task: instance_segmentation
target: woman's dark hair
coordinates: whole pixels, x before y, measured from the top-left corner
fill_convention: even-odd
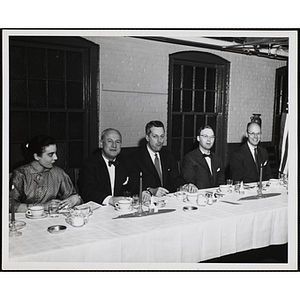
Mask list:
[[[25,142],[26,155],[28,160],[32,160],[34,157],[32,156],[36,153],[39,156],[41,156],[47,146],[56,144],[55,139],[49,136],[41,135],[39,135],[34,137],[29,141]]]

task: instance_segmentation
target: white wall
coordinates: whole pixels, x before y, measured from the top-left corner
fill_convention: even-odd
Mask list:
[[[275,72],[277,68],[284,66],[286,62],[269,59],[198,48],[170,44],[127,37],[99,37],[84,37],[100,45],[100,78],[99,105],[100,131],[108,127],[114,127],[120,130],[123,136],[123,147],[136,147],[140,139],[144,137],[144,127],[147,122],[154,119],[159,119],[167,126],[169,54],[181,51],[203,51],[216,54],[231,62],[230,71],[229,105],[228,124],[228,134],[227,139],[228,143],[240,142],[245,132],[246,125],[250,120],[251,113],[262,113],[263,131],[262,141],[271,141],[272,133],[274,97],[275,87]]]

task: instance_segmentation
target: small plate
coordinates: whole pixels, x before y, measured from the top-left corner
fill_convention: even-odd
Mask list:
[[[131,212],[133,209],[131,206],[130,209],[126,210],[119,209],[115,208],[116,211],[122,213],[123,214],[124,213]]]
[[[29,215],[25,213],[26,217],[30,219],[42,219],[47,217],[47,213],[45,212],[40,216],[36,217]]]
[[[52,234],[59,234],[64,233],[67,227],[63,225],[55,225],[48,227],[47,231]]]
[[[184,206],[183,209],[183,211],[187,212],[194,211],[198,209],[198,207],[194,206]]]

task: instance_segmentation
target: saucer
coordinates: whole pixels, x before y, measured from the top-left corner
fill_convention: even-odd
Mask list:
[[[131,206],[130,209],[126,210],[122,210],[122,209],[115,208],[116,211],[122,213],[122,214],[125,213],[132,211],[133,209]]]
[[[35,217],[30,215],[29,215],[25,213],[26,217],[30,219],[42,219],[47,217],[47,213],[45,212],[40,216]]]

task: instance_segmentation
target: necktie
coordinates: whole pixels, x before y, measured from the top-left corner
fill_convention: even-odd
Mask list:
[[[160,167],[160,163],[157,153],[155,153],[155,157],[154,161],[155,167],[157,171],[160,178],[161,184],[163,183],[162,179],[162,175]]]
[[[256,165],[258,172],[260,168],[259,169],[259,164],[258,155],[257,148],[258,147],[254,148],[254,152]]]
[[[211,158],[211,154],[207,154],[203,153],[203,157],[206,158],[207,157]]]
[[[112,164],[115,166],[119,165],[118,164],[118,161],[116,160],[112,161],[113,160],[108,161],[109,168]]]

